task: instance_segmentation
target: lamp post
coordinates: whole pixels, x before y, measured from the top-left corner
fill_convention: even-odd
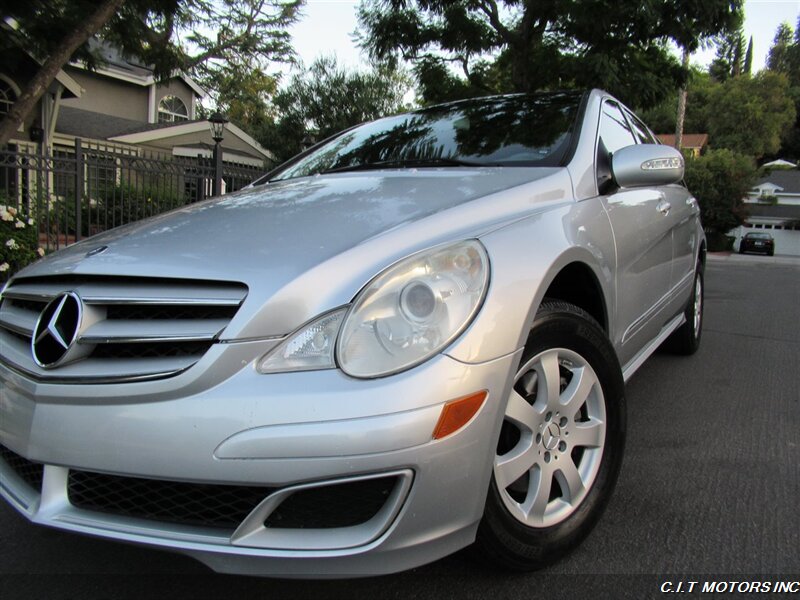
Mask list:
[[[222,185],[223,165],[221,143],[223,139],[225,124],[229,122],[219,111],[215,111],[208,119],[210,126],[212,139],[215,143],[213,151],[213,160],[215,172],[213,187],[213,196],[219,196],[222,192]]]

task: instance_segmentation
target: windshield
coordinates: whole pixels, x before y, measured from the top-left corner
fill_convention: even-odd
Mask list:
[[[756,239],[771,239],[771,238],[770,234],[764,233],[747,233],[746,237],[751,239],[755,238]]]
[[[426,108],[415,112],[382,119],[359,126],[345,132],[279,172],[271,180],[278,180],[312,175],[332,171],[343,171],[370,168],[391,168],[437,166],[557,166],[561,163],[569,149],[582,94],[560,92],[534,95],[517,95],[474,99]]]

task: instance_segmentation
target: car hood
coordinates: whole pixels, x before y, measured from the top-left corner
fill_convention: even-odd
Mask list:
[[[50,256],[26,269],[22,276],[59,275],[95,275],[180,278],[243,282],[261,303],[298,276],[348,250],[391,231],[504,190],[536,181],[563,170],[550,168],[487,168],[423,169],[344,173],[301,178],[277,182],[191,205],[92,237]],[[107,247],[103,252],[88,256],[92,251],[103,246]],[[290,332],[288,323],[280,333]]]

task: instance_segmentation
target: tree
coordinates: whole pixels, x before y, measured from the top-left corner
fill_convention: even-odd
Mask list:
[[[12,46],[25,48],[32,56],[42,61],[42,67],[26,86],[15,104],[0,124],[0,145],[5,144],[39,99],[61,68],[71,60],[82,60],[92,69],[103,62],[100,55],[90,42],[95,35],[114,44],[126,54],[153,66],[156,76],[163,79],[172,75],[176,70],[188,73],[211,90],[215,90],[233,73],[251,72],[273,61],[289,60],[292,56],[288,27],[297,19],[302,0],[130,0],[44,0],[29,2],[2,0],[2,11],[7,23],[12,23],[2,41],[2,51]]]
[[[730,78],[739,76],[744,72],[748,72],[745,63],[744,37],[741,24],[736,30],[725,32],[717,37],[714,41],[717,49],[715,58],[709,67],[709,74],[717,81],[723,82]],[[750,60],[752,64],[752,39],[749,47],[750,55]]]
[[[360,123],[400,112],[406,108],[403,99],[410,88],[410,81],[406,74],[389,65],[378,65],[367,71],[350,71],[339,65],[334,57],[320,57],[307,70],[293,77],[286,88],[275,95],[274,104],[280,117],[265,143],[280,159],[287,159],[301,150],[304,138],[309,136],[317,141],[349,127]]]
[[[793,43],[793,34],[791,26],[785,22],[780,24],[777,30],[767,58],[767,66],[770,70],[783,73],[789,73],[790,69],[790,48]]]
[[[751,78],[733,78],[714,88],[709,97],[709,103],[713,109],[708,112],[708,131],[711,145],[715,148],[726,148],[756,158],[777,152],[781,145],[781,138],[788,132],[795,121],[796,114],[794,104],[789,92],[788,80],[783,74],[764,71]]]
[[[702,37],[717,34],[741,9],[741,0],[708,0],[702,3],[665,0],[643,4],[633,0],[614,2],[607,0],[456,0],[363,0],[359,8],[359,42],[375,58],[403,58],[412,62],[418,75],[450,65],[460,68],[462,85],[454,85],[451,76],[444,86],[459,94],[468,89],[477,93],[516,91],[526,92],[557,87],[602,87],[638,106],[653,105],[683,81],[686,73],[669,53],[666,41],[672,40],[692,52]],[[418,77],[424,86],[442,80]],[[487,62],[497,67],[496,73],[486,67]]]
[[[708,126],[709,98],[711,91],[720,85],[705,71],[692,67],[690,73],[687,84],[687,100],[684,124],[684,131],[691,133],[708,133]],[[679,91],[673,91],[667,98],[656,106],[638,111],[643,120],[657,133],[673,133],[676,129],[676,107]]]
[[[753,39],[752,34],[750,38],[748,44],[744,62],[743,73],[747,75],[752,75],[753,51]]]
[[[685,180],[688,188],[697,199],[701,210],[701,221],[710,238],[722,236],[732,229],[743,223],[746,217],[743,201],[758,176],[755,165],[751,158],[726,149],[708,150],[705,155],[687,160],[685,174]]]

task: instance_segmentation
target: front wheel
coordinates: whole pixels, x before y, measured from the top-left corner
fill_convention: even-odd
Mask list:
[[[553,562],[579,544],[597,522],[612,492],[622,461],[625,430],[625,414],[621,371],[613,348],[599,325],[586,313],[573,305],[556,301],[546,301],[537,313],[507,404],[495,456],[492,479],[484,513],[477,535],[476,551],[498,565],[515,570],[532,570]]]

